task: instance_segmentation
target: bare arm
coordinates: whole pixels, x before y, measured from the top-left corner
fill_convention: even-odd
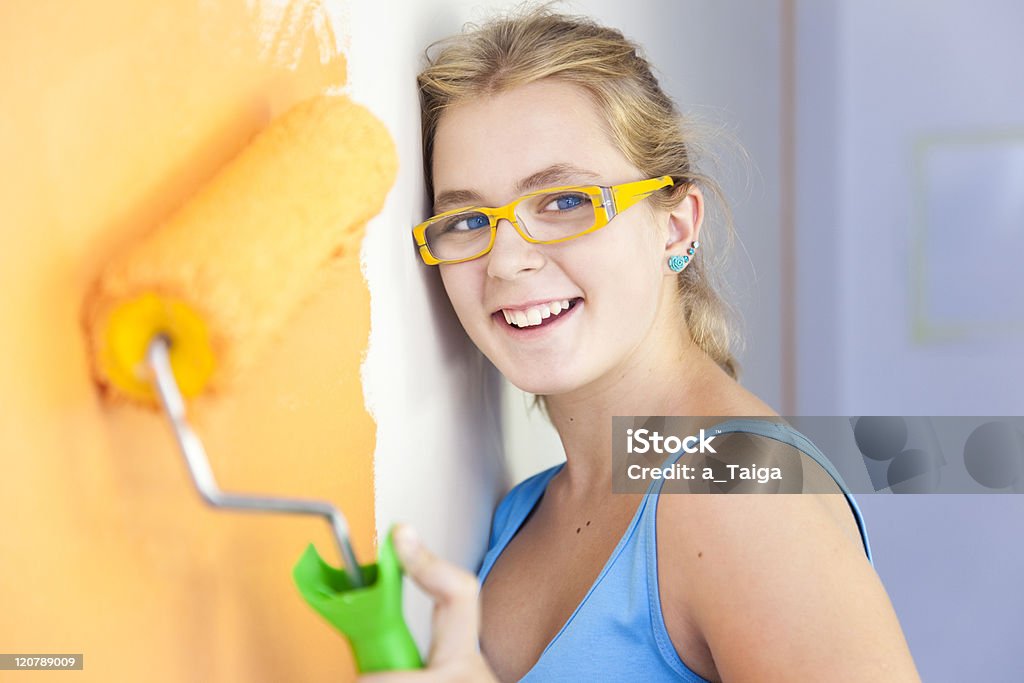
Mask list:
[[[722,681],[729,683],[769,683],[799,680],[916,682],[920,679],[894,611],[883,586],[858,541],[852,542],[826,507],[825,496],[809,494],[759,495],[680,495],[661,495],[658,514],[659,568],[662,598],[676,601],[670,607],[683,612],[705,640]]]

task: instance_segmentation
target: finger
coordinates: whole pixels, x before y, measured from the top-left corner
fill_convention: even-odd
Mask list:
[[[416,584],[434,598],[433,632],[430,661],[432,665],[454,660],[478,653],[479,623],[479,583],[475,575],[439,558],[423,546],[413,529],[406,525],[398,525],[394,532],[395,547],[406,571]]]

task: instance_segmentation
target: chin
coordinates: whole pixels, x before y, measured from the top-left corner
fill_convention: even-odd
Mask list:
[[[580,386],[579,382],[567,377],[563,378],[551,375],[542,375],[538,373],[531,373],[530,376],[518,375],[513,373],[504,375],[509,382],[524,392],[539,395],[552,395],[565,393]]]

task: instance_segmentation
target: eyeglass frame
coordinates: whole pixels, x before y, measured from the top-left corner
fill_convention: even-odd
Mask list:
[[[660,189],[676,185],[672,177],[665,175],[659,177],[607,186],[593,185],[576,185],[547,188],[528,193],[501,207],[467,207],[454,209],[438,214],[415,226],[412,231],[419,254],[425,265],[455,264],[480,258],[490,252],[495,242],[498,222],[505,218],[523,239],[532,244],[554,244],[575,239],[605,227],[614,217]],[[574,235],[550,240],[541,240],[531,237],[518,223],[515,211],[519,203],[532,197],[574,189],[589,195],[593,201],[601,203],[595,205],[595,224],[584,231]],[[443,218],[466,212],[476,212],[488,217],[490,229],[490,239],[487,246],[475,255],[458,259],[439,259],[431,253],[426,243],[425,230],[432,224]]]

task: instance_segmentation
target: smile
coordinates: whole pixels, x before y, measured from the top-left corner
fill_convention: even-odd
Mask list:
[[[553,301],[523,309],[501,309],[492,316],[497,321],[504,320],[504,328],[517,331],[533,328],[545,328],[556,323],[570,314],[582,300],[581,298],[573,298]]]

